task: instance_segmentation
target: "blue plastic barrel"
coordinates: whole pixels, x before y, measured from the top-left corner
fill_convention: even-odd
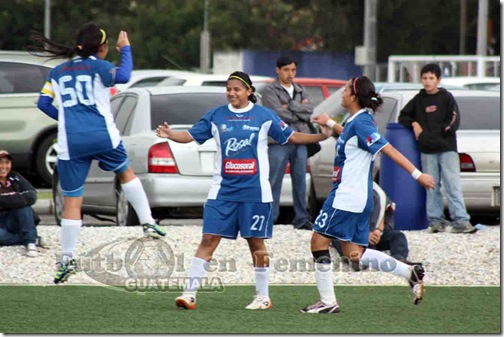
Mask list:
[[[426,190],[419,184],[403,169],[394,162],[387,155],[381,155],[381,163],[379,180],[379,184],[392,201],[396,202],[395,220],[394,218],[395,229],[402,230],[421,230],[428,227],[428,222],[426,212]],[[417,142],[411,129],[405,128],[401,123],[388,123],[386,127],[386,132],[385,136],[389,143],[393,146],[414,164],[417,168],[421,170],[421,162]]]

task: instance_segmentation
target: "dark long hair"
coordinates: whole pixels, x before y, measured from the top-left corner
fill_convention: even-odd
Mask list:
[[[89,22],[82,26],[77,33],[75,45],[71,47],[60,44],[47,38],[43,35],[37,32],[33,32],[30,38],[34,43],[28,47],[31,53],[39,56],[48,57],[52,59],[63,58],[69,59],[77,55],[86,58],[97,53],[102,45],[107,43],[107,37],[105,31],[102,29],[94,22]]]
[[[256,89],[252,84],[252,82],[248,74],[244,72],[236,71],[229,75],[228,81],[232,79],[238,79],[246,89],[251,89],[252,93],[248,96],[248,100],[252,102],[252,103],[256,103],[257,101],[257,97],[253,93],[257,90]]]
[[[381,96],[375,92],[375,87],[372,81],[368,77],[364,76],[356,77],[351,79],[351,94],[356,96],[358,100],[359,105],[363,108],[369,108],[375,111],[383,104],[383,100]]]

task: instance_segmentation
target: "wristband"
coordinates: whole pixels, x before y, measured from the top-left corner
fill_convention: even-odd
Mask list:
[[[412,177],[416,180],[420,179],[419,178],[423,173],[419,170],[415,168],[415,169],[411,174]]]
[[[330,127],[332,129],[334,125],[338,124],[332,119],[330,119],[326,122],[326,126]]]

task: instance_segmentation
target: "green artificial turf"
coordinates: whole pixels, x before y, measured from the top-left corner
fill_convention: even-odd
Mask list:
[[[180,292],[152,292],[146,293],[130,292],[120,289],[95,286],[63,286],[0,286],[0,332],[7,333],[309,333],[495,333],[501,333],[500,287],[427,287],[424,301],[418,306],[413,305],[409,287],[369,286],[336,286],[336,294],[341,307],[341,313],[326,315],[312,315],[299,313],[299,309],[305,305],[314,303],[318,298],[316,286],[271,286],[270,290],[273,306],[272,310],[252,311],[243,309],[253,298],[254,290],[253,286],[225,286],[223,292],[202,292],[198,294],[197,310],[191,311],[175,308],[174,299]]]

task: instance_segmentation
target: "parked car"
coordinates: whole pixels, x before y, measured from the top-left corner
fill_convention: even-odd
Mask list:
[[[468,89],[475,90],[488,90],[496,86],[496,85],[500,85],[500,77],[441,77],[441,86],[446,85],[453,85],[462,86]]]
[[[192,72],[186,71],[174,70],[152,69],[143,69],[139,70],[133,70],[131,76],[130,80],[126,83],[122,84],[115,84],[111,89],[111,95],[114,95],[129,88],[141,87],[154,86],[166,79],[177,76],[182,76],[186,74],[192,74]]]
[[[463,193],[467,209],[472,212],[479,213],[491,213],[500,212],[500,94],[496,92],[467,90],[453,90],[452,92],[456,99],[460,110],[461,122],[457,135],[461,170],[461,180]],[[315,210],[329,193],[332,187],[331,177],[333,169],[336,139],[332,137],[321,143],[322,150],[311,159],[312,187],[310,191],[311,209]],[[386,124],[390,122],[397,122],[401,110],[406,104],[418,92],[411,90],[381,92],[384,102],[382,109],[375,113],[375,118],[380,133],[386,136]],[[314,114],[326,113],[342,121],[347,112],[341,105],[341,89],[315,108]],[[379,154],[375,162],[373,175],[376,181],[379,181],[380,159]]]
[[[128,89],[117,94],[111,100],[112,111],[130,160],[130,165],[143,184],[155,218],[160,218],[201,215],[203,205],[206,200],[213,177],[215,165],[216,143],[212,138],[200,146],[194,142],[183,144],[156,137],[154,130],[166,120],[174,130],[187,130],[208,111],[215,107],[227,104],[226,96],[220,87],[204,86],[200,87],[169,86],[165,87],[149,87]],[[114,216],[118,225],[138,225],[138,219],[134,211],[125,198],[118,181],[113,173],[102,171],[94,161],[87,177],[84,190],[83,214]],[[53,185],[54,211],[58,224],[61,218],[63,201],[57,169],[56,168]],[[289,175],[285,175],[280,203],[284,206],[292,206],[292,184]],[[311,186],[311,176],[307,172],[306,177],[307,186]]]
[[[50,185],[52,180],[52,174],[57,158],[56,147],[57,123],[38,109],[36,104],[41,90],[52,68],[59,64],[63,60],[50,60],[32,55],[27,52],[9,51],[0,51],[0,147],[10,152],[13,159],[13,167],[17,170],[30,176],[38,176],[42,183]]]

